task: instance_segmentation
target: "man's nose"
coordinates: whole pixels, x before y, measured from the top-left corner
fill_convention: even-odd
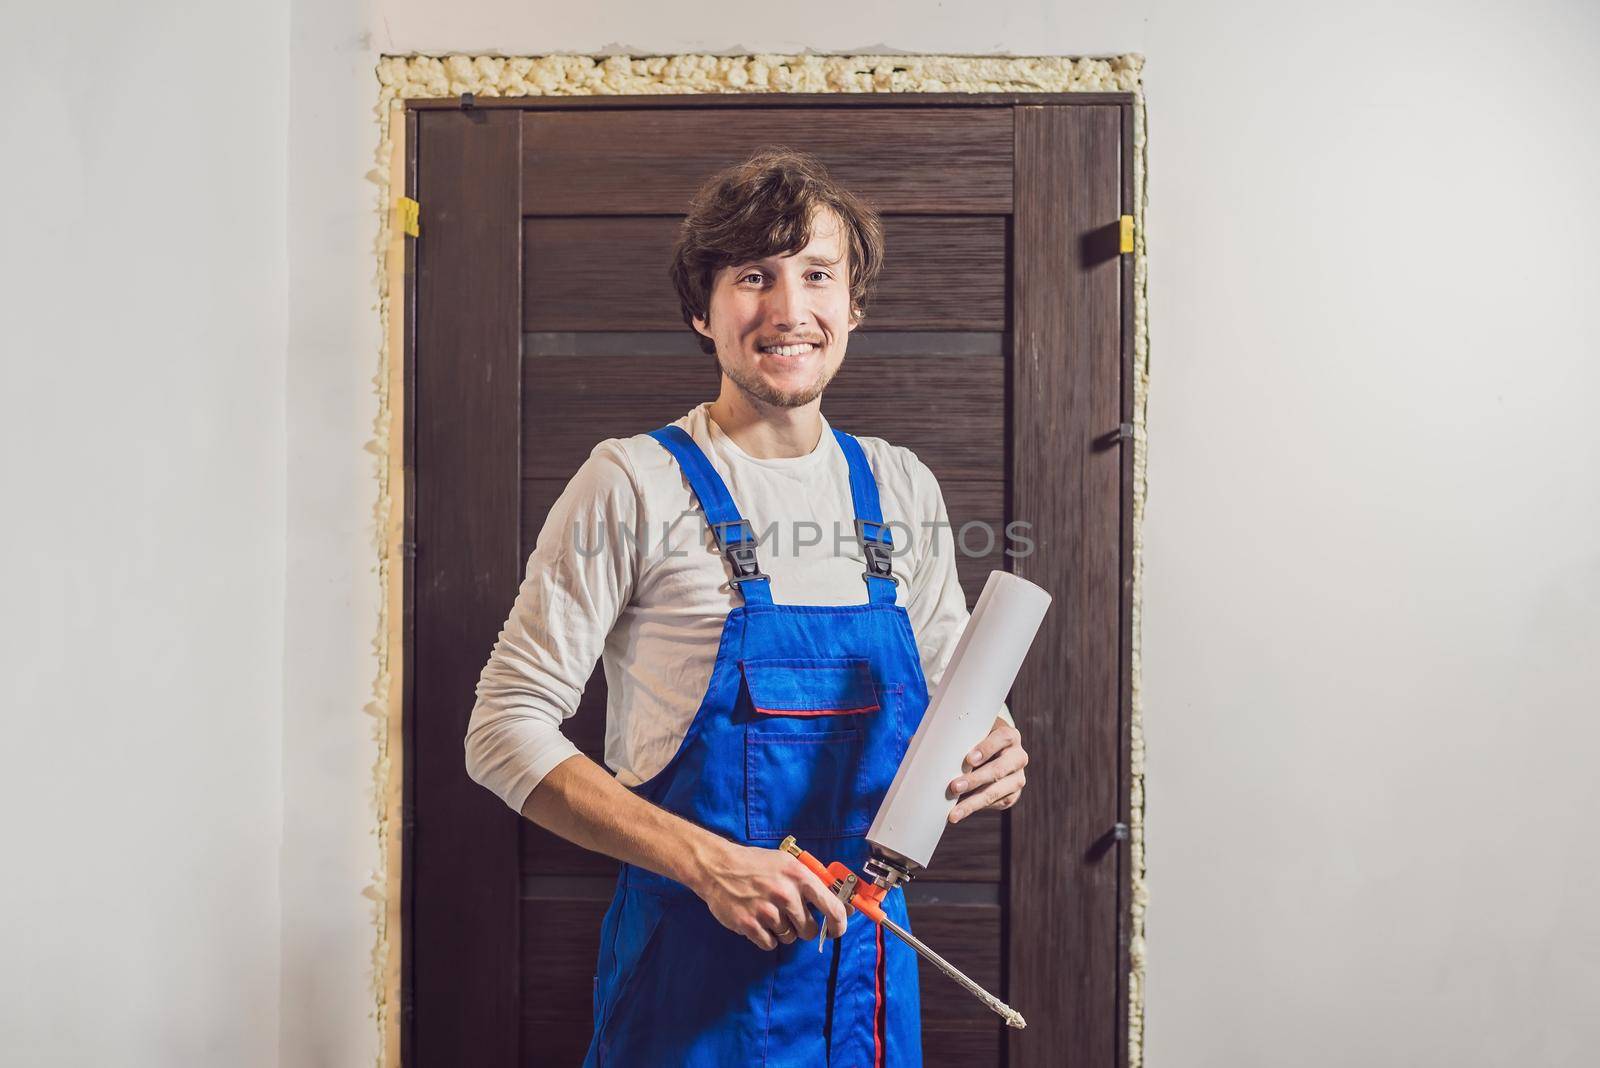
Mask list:
[[[805,321],[807,313],[807,297],[802,280],[781,276],[776,279],[769,292],[768,303],[768,313],[771,324],[776,330],[787,331],[792,330]]]

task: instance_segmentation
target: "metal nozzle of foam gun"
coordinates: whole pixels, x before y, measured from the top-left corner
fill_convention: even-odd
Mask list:
[[[1022,1029],[1027,1025],[1022,1015],[971,979],[920,940],[889,918],[881,906],[890,889],[912,878],[911,867],[887,851],[876,850],[863,867],[872,881],[866,884],[840,862],[834,862],[825,866],[815,857],[799,847],[794,836],[788,836],[779,847],[802,861],[845,905],[847,913],[853,908],[892,933],[946,975],[961,985],[1002,1018],[1011,1028]]]

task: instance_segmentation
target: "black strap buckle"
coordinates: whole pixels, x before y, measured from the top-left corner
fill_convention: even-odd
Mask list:
[[[857,518],[855,522],[855,528],[867,565],[867,576],[887,579],[898,584],[899,580],[894,574],[892,568],[892,557],[893,545],[892,534],[886,523],[873,523]],[[878,537],[868,536],[867,528],[869,525],[878,528]]]
[[[710,524],[715,533],[720,546],[734,573],[729,583],[736,586],[744,582],[771,579],[768,575],[761,571],[756,554],[753,528],[745,518],[732,521]],[[739,532],[739,537],[731,543],[727,532],[731,529]]]

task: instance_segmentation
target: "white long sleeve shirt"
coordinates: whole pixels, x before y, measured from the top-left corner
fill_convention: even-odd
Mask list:
[[[532,790],[552,768],[579,751],[560,727],[574,712],[597,659],[602,660],[608,692],[604,758],[621,783],[636,787],[664,767],[679,747],[708,687],[725,618],[742,601],[678,462],[659,442],[644,433],[601,441],[566,486],[545,520],[511,611],[481,675],[464,743],[467,773],[519,813]],[[866,603],[865,563],[856,539],[847,461],[824,418],[818,445],[806,456],[764,459],[748,455],[709,417],[707,401],[677,420],[703,451],[760,540],[756,552],[776,603],[840,605]],[[939,485],[930,470],[909,450],[863,435],[859,439],[877,477],[883,518],[893,534],[897,600],[908,612],[931,693],[954,650],[969,613],[957,578],[955,542]]]

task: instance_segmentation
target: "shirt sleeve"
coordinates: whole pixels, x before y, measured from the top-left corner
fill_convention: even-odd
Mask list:
[[[545,774],[580,750],[561,732],[561,724],[574,713],[614,623],[632,595],[639,566],[637,538],[627,533],[642,530],[639,497],[628,461],[617,438],[598,444],[551,508],[527,562],[524,579],[476,687],[476,699],[464,740],[466,769],[472,779],[492,791],[517,813]]]
[[[907,607],[931,695],[946,669],[969,617],[965,593],[958,579],[955,539],[941,489],[932,471],[907,449],[906,453],[917,525],[914,537],[925,544],[915,564]],[[996,710],[996,716],[1016,726],[1004,701]]]

